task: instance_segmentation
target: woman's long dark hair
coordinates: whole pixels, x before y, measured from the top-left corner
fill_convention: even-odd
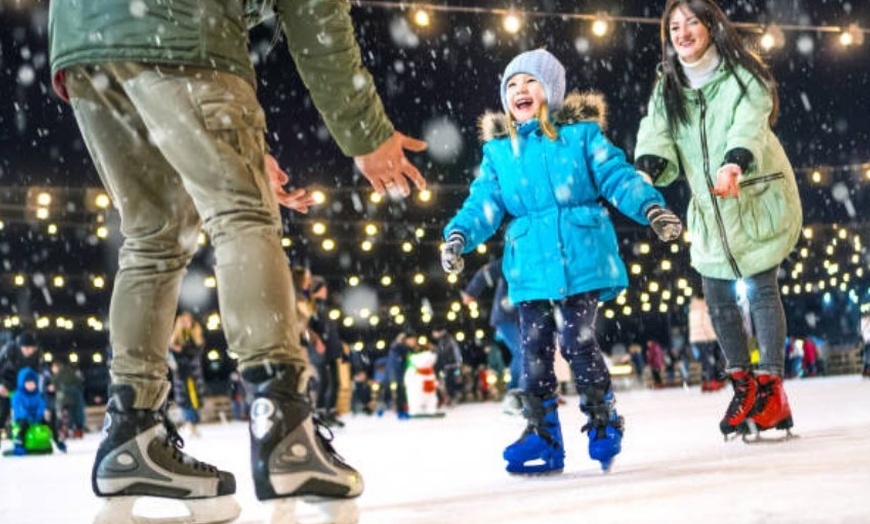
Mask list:
[[[689,85],[684,73],[677,54],[670,41],[670,21],[673,11],[678,8],[684,8],[693,13],[709,32],[712,44],[716,46],[718,53],[729,71],[735,73],[735,64],[746,69],[760,82],[768,88],[773,99],[773,109],[769,117],[770,126],[774,124],[778,115],[779,102],[774,78],[759,56],[749,50],[735,28],[720,7],[712,0],[668,0],[661,21],[661,41],[664,75],[661,79],[665,106],[670,131],[673,134],[679,126],[688,123],[687,103],[683,89]],[[740,79],[736,77],[742,91],[745,95],[746,87]]]

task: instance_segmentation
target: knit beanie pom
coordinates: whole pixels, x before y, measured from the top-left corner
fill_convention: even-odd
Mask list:
[[[543,84],[547,98],[547,103],[550,109],[554,111],[559,109],[562,105],[565,94],[565,70],[562,64],[549,52],[543,49],[538,49],[531,51],[525,52],[518,55],[508,64],[502,76],[500,92],[502,105],[505,112],[509,112],[506,94],[507,84],[511,77],[520,73],[530,74]]]

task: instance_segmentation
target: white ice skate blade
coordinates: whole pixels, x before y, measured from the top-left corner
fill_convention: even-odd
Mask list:
[[[289,498],[271,500],[267,504],[271,506],[271,516],[268,524],[314,524],[356,524],[359,519],[359,511],[355,499],[336,499],[316,497],[309,497],[299,498],[293,497]],[[297,513],[297,503],[300,499],[319,513],[313,518],[301,518]]]
[[[226,496],[203,499],[174,499],[155,497],[124,496],[106,498],[103,506],[93,520],[93,524],[215,524],[232,522],[238,518],[241,508],[232,496]]]

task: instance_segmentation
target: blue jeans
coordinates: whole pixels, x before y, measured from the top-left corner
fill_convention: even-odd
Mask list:
[[[786,332],[786,320],[777,282],[778,265],[766,271],[743,279],[746,285],[749,312],[760,351],[759,371],[776,375],[783,376],[785,363],[784,348]],[[713,326],[720,345],[726,357],[728,370],[751,369],[749,339],[738,300],[735,280],[722,280],[703,277],[702,282]]]
[[[522,388],[522,381],[523,369],[519,325],[513,322],[499,324],[495,327],[496,333],[496,338],[507,346],[511,354],[510,372],[511,378],[507,386],[508,389]]]
[[[571,296],[559,301],[541,300],[519,303],[520,325],[524,371],[524,391],[539,397],[547,397],[555,393],[558,385],[554,370],[554,360],[557,335],[561,353],[570,366],[578,393],[581,388],[593,387],[606,392],[611,389],[611,378],[595,336],[595,319],[598,303],[598,293],[586,293]]]

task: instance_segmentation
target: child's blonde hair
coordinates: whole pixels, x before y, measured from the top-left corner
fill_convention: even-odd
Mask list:
[[[551,121],[549,115],[549,110],[547,102],[543,101],[536,116],[539,121],[540,128],[545,136],[552,140],[556,140],[558,137],[558,132],[555,126]],[[510,137],[512,141],[516,140],[516,122],[512,113],[508,111],[509,126],[508,127]]]

